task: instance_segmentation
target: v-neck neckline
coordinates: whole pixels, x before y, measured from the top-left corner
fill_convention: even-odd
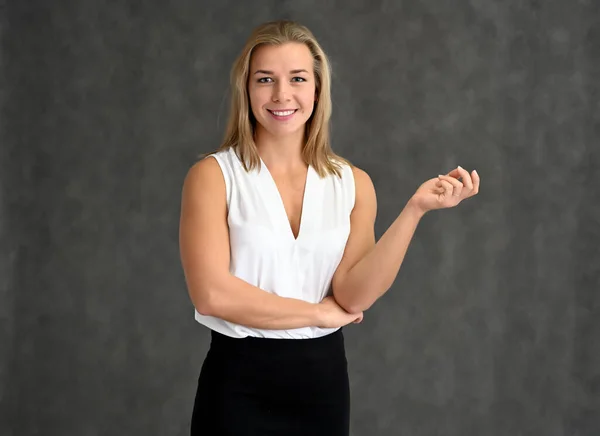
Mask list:
[[[261,169],[260,174],[267,183],[263,192],[270,196],[270,204],[278,204],[278,206],[268,208],[274,216],[274,220],[282,227],[285,227],[285,231],[289,238],[294,242],[299,241],[304,233],[310,213],[309,208],[311,193],[313,174],[313,169],[311,165],[308,165],[305,182],[297,236],[295,237],[281,193],[270,171],[264,161],[260,158]]]

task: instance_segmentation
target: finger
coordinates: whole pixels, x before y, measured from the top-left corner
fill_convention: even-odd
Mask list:
[[[442,185],[443,193],[450,196],[455,195],[453,194],[454,188],[454,187],[451,183],[447,181],[442,179],[440,181]]]
[[[463,169],[461,166],[457,166],[456,168],[452,170],[448,173],[446,175],[450,177],[455,177],[453,178],[460,179],[463,175],[464,174],[460,171]]]
[[[461,167],[459,165],[458,167],[448,173],[442,176],[449,178],[453,178],[463,183],[464,181],[463,179],[465,175],[468,175],[468,172]]]
[[[476,170],[473,170],[472,172],[473,186],[472,195],[476,195],[479,191],[480,183],[480,177]]]
[[[452,177],[459,178],[460,176],[459,167],[457,167],[446,174],[447,176]]]
[[[468,192],[464,192],[465,194],[471,192],[473,188],[473,183],[470,174],[463,168],[459,166],[457,168],[462,180],[461,181]]]
[[[465,187],[471,189],[472,183],[472,178],[468,172],[463,168],[460,166],[456,166],[458,167],[454,169],[447,174],[447,176],[453,177],[461,181]]]
[[[452,195],[456,196],[460,196],[461,192],[462,192],[463,184],[457,179],[453,177],[444,175],[439,175],[440,180],[445,181],[451,184],[453,187]]]

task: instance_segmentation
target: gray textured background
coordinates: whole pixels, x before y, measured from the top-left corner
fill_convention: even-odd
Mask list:
[[[480,196],[455,209],[432,213],[423,219],[394,288],[367,313],[363,324],[346,329],[353,401],[352,435],[577,436],[600,435],[600,234],[600,183],[595,173],[600,167],[600,5],[596,0],[496,1],[489,0],[323,1],[50,1],[0,1],[1,48],[0,55],[0,253],[0,390],[2,435],[187,435],[198,373],[208,345],[209,331],[195,323],[180,267],[177,237],[181,184],[196,155],[218,146],[226,122],[228,70],[252,27],[266,20],[291,17],[309,25],[331,57],[334,70],[334,148],[371,174],[379,196],[378,236],[382,234],[421,182],[457,165],[477,169],[483,180]]]

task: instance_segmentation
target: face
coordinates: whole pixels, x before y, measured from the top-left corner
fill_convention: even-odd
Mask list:
[[[297,134],[303,134],[305,124],[313,112],[316,94],[316,88],[312,56],[309,49],[306,45],[298,43],[287,43],[280,45],[264,45],[257,48],[253,53],[250,64],[248,87],[251,109],[257,121],[257,130],[263,130],[276,137]]]

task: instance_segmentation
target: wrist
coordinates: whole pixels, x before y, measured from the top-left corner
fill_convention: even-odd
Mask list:
[[[318,327],[322,327],[324,323],[323,320],[324,316],[323,309],[322,311],[323,307],[320,303],[310,303],[312,306],[312,312],[313,324]]]
[[[428,210],[424,210],[421,206],[420,207],[414,197],[411,197],[405,206],[403,213],[404,212],[405,212],[413,217],[418,220],[419,220],[424,216],[427,211]]]

